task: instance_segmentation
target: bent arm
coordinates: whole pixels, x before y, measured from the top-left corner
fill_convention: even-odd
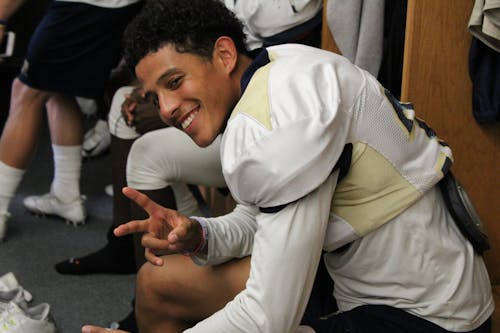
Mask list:
[[[199,265],[214,265],[222,263],[234,258],[240,258],[250,255],[252,251],[255,231],[257,230],[256,216],[259,210],[255,207],[238,204],[233,211],[225,215],[213,218],[196,218],[199,220],[203,220],[207,223],[208,235],[208,239],[207,243],[208,249],[207,254],[193,257],[193,261]]]
[[[293,332],[298,327],[308,300],[321,254],[325,232],[329,216],[331,200],[337,177],[333,174],[317,189],[305,197],[274,214],[257,214],[258,229],[255,235],[254,246],[252,254],[250,275],[246,288],[221,310],[185,332],[191,333],[204,332]]]

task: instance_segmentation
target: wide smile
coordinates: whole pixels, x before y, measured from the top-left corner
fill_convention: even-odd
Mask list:
[[[196,117],[199,112],[199,108],[195,108],[195,109],[191,111],[181,120],[180,124],[182,129],[185,130],[191,125],[193,121]]]

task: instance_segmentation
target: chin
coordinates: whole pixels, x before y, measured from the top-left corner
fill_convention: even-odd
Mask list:
[[[207,140],[206,138],[200,137],[191,137],[191,138],[195,143],[196,144],[200,147],[204,148],[211,144],[214,141],[212,140]]]
[[[193,127],[193,128],[189,127],[186,132],[195,143],[199,146],[203,148],[208,146],[213,143],[219,134],[218,130],[214,130],[208,123],[204,128]]]

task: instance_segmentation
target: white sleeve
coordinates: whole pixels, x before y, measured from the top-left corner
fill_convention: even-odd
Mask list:
[[[289,205],[278,213],[270,214],[261,213],[257,215],[258,230],[255,235],[250,274],[246,289],[239,294],[221,310],[192,328],[185,331],[191,333],[204,332],[230,333],[241,332],[284,333],[293,332],[297,329],[308,301],[321,254],[325,231],[329,215],[331,200],[336,185],[337,173],[328,178],[319,188],[300,200]]]
[[[253,247],[254,237],[257,227],[257,223],[255,217],[258,212],[257,207],[238,204],[232,212],[223,216],[212,218],[203,218],[197,217],[198,220],[202,220],[206,223],[208,236],[208,250],[207,255],[199,255],[192,258],[194,263],[198,265],[214,265],[222,263],[234,258],[241,258],[250,255]]]

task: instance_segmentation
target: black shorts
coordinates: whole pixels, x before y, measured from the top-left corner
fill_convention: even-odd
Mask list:
[[[22,82],[35,89],[58,92],[70,95],[91,98],[96,98],[102,95],[111,70],[116,66],[121,57],[122,34],[127,24],[131,20],[141,7],[140,3],[133,4],[122,8],[104,8],[81,3],[58,1],[53,1],[49,6],[45,15],[33,34],[28,47],[26,58],[19,77]]]
[[[301,324],[310,326],[314,329],[316,333],[424,333],[453,333],[431,322],[411,314],[403,310],[384,305],[365,305],[357,307],[349,311],[334,314],[337,308],[332,295],[334,285],[327,271],[323,260],[321,260],[309,301],[304,315]],[[467,333],[491,333],[492,327],[491,317],[478,328]]]

